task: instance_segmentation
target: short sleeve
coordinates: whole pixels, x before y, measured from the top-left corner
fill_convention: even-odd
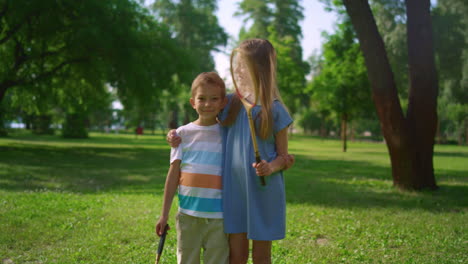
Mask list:
[[[227,117],[229,110],[230,107],[232,103],[233,94],[231,93],[232,94],[227,94],[226,96],[228,100],[228,102],[224,108],[222,109],[218,115],[218,119],[221,121],[224,121]]]
[[[176,160],[181,160],[182,158],[182,149],[181,145],[183,144],[181,144],[176,148],[171,148],[170,160],[170,164],[171,164]]]
[[[273,130],[274,134],[276,134],[283,129],[289,126],[293,121],[293,120],[290,115],[286,108],[280,101],[276,100],[275,99],[273,106],[273,113],[274,125]]]

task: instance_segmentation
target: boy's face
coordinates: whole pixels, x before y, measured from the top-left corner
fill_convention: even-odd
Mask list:
[[[225,106],[227,102],[227,98],[222,98],[222,93],[220,87],[215,85],[201,85],[196,91],[194,95],[190,100],[192,107],[196,110],[198,114],[201,119],[211,120],[216,120],[216,117],[220,110]]]

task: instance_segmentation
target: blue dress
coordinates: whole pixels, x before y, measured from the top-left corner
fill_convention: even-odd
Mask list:
[[[258,177],[252,165],[255,161],[247,114],[242,106],[236,120],[231,126],[222,128],[224,160],[223,167],[223,197],[224,225],[226,233],[247,233],[247,239],[269,241],[283,239],[285,235],[286,205],[284,181],[282,171],[278,172],[266,177],[267,186],[262,186]],[[292,119],[286,109],[279,101],[275,101],[272,108],[274,121],[273,132],[275,134],[292,123]],[[277,157],[274,136],[264,140],[257,136],[260,158],[269,162]],[[224,120],[227,116],[232,96],[228,95],[229,103],[220,114],[220,119]],[[257,105],[252,111],[254,118],[261,108]]]

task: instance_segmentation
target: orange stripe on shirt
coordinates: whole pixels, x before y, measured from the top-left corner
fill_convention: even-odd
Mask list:
[[[181,172],[181,175],[179,184],[182,185],[192,187],[206,188],[217,189],[222,189],[222,187],[221,176],[207,174],[189,173],[185,172]]]

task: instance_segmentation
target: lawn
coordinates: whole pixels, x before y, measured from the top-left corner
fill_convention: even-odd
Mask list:
[[[155,222],[159,215],[170,150],[161,135],[144,135],[137,138],[133,135],[102,134],[94,133],[89,139],[77,140],[64,139],[58,136],[33,136],[24,132],[15,132],[8,138],[0,138],[0,259],[4,263],[154,263],[158,240],[153,231]],[[392,187],[389,159],[385,143],[350,142],[347,153],[341,152],[340,141],[294,135],[290,141],[290,152],[296,155],[296,165],[285,173],[287,193],[287,238],[273,243],[273,263],[434,263],[468,263],[468,147],[452,146],[436,146],[434,160],[436,177],[440,190],[433,192],[403,192]],[[162,263],[176,263],[175,254],[176,237],[174,228],[167,237]],[[175,202],[170,223],[174,227]]]

